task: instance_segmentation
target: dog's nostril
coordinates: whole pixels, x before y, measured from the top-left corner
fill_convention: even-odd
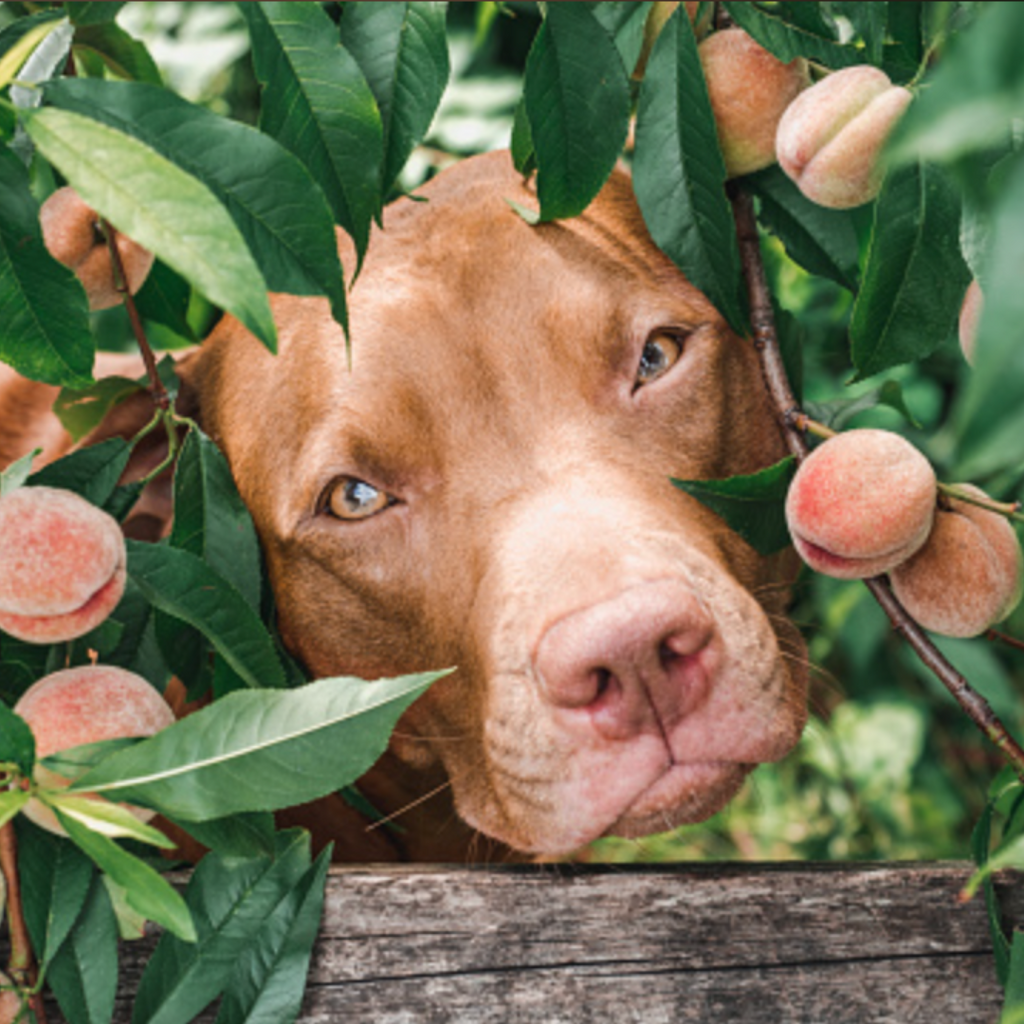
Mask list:
[[[599,699],[610,689],[612,678],[612,674],[606,669],[601,668],[597,670],[595,674],[596,684],[594,696],[595,700]]]

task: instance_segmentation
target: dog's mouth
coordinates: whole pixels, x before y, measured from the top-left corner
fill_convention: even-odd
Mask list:
[[[754,764],[716,762],[672,764],[650,785],[639,794],[603,835],[636,838],[706,820],[723,808],[738,792]]]

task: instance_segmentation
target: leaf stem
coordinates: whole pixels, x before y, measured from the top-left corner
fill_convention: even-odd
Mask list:
[[[743,272],[749,296],[754,343],[760,357],[762,372],[788,447],[800,462],[810,451],[803,435],[812,421],[797,406],[784,368],[774,320],[774,314],[766,279],[757,224],[751,197],[735,189],[731,196],[740,248]],[[986,702],[940,652],[921,627],[895,598],[884,576],[864,581],[896,630],[947,689],[972,721],[1004,755],[1020,778],[1024,780],[1024,752]]]
[[[1005,644],[1018,650],[1024,651],[1024,641],[1008,635],[994,629],[990,629],[984,634],[986,639],[991,641]]]
[[[29,992],[28,1002],[38,1024],[46,1024],[45,1010],[41,993],[37,989],[38,976],[31,941],[24,918],[17,864],[17,844],[13,822],[9,822],[0,829],[0,869],[5,879],[7,891],[7,917],[11,952],[8,968],[9,975],[20,990]]]
[[[169,410],[171,406],[170,398],[159,376],[156,359],[145,333],[144,327],[128,283],[120,253],[116,243],[115,232],[111,224],[102,217],[100,223],[111,258],[116,289],[121,295],[128,313],[134,335],[138,345],[150,379],[150,389],[154,402],[158,409],[165,411]]]

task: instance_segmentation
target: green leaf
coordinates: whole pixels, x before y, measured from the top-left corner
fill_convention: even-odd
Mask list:
[[[538,196],[542,221],[573,217],[582,212],[602,187],[612,171],[626,141],[631,106],[629,77],[613,42],[588,3],[551,4],[529,54],[525,68],[524,96],[536,155]]]
[[[1019,41],[1024,33],[1024,8],[1015,3],[986,4],[983,13],[971,31],[952,35],[940,61],[894,131],[890,144],[890,154],[894,160],[915,163],[919,160],[954,161],[965,155],[1001,143],[1012,134],[1012,126],[1024,107],[1024,63],[1020,59]]]
[[[49,770],[68,779],[76,779],[114,752],[134,745],[140,741],[140,737],[123,737],[83,744],[51,754],[41,759],[41,764]]]
[[[90,383],[95,348],[90,326],[86,294],[73,273],[51,257],[44,244],[38,218],[39,208],[30,190],[28,174],[18,158],[7,147],[0,147],[0,359],[28,378],[60,386],[84,386]]]
[[[270,637],[258,616],[234,587],[199,558],[186,551],[128,540],[128,576],[156,608],[196,628],[211,642],[216,650],[251,687],[281,687],[285,685],[284,673]]]
[[[768,556],[786,547],[791,543],[784,513],[785,498],[796,468],[796,461],[792,456],[756,474],[711,481],[685,481],[672,479],[673,484],[699,501],[718,515],[761,555]]]
[[[108,20],[102,24],[91,24],[77,29],[74,38],[73,51],[77,56],[84,52],[96,55],[110,71],[121,78],[149,83],[159,87],[162,83],[161,74],[145,45]],[[112,5],[108,3],[98,3],[87,6],[107,7]]]
[[[167,880],[146,863],[123,849],[112,840],[97,833],[55,808],[58,820],[76,846],[126,891],[126,898],[134,909],[187,942],[195,941],[196,934],[190,913],[183,899]]]
[[[323,194],[300,160],[271,137],[188,102],[166,90],[140,84],[80,79],[64,79],[47,87],[46,97],[60,108],[92,117],[141,141],[206,186],[227,210],[251,251],[270,290],[300,295],[328,295],[334,318],[344,325],[346,316],[345,285],[331,213]]]
[[[653,4],[645,2],[634,2],[634,0],[607,0],[593,5],[593,14],[614,41],[625,69],[630,72],[635,68],[643,46],[646,22]]]
[[[118,976],[117,924],[105,886],[99,877],[94,877],[85,903],[72,931],[56,952],[49,966],[46,977],[68,1024],[108,1024],[113,1016]]]
[[[23,818],[17,821],[18,861],[26,924],[41,968],[45,970],[70,933],[86,904],[95,872],[91,861],[71,843],[31,824]]]
[[[310,865],[308,834],[295,831],[278,836],[276,855],[250,858],[222,857],[214,852],[205,856],[196,868],[184,895],[196,923],[197,939],[194,944],[184,943],[173,936],[164,935],[150,960],[139,985],[133,1013],[133,1024],[189,1024],[225,988],[237,968],[240,959],[257,941],[269,917],[306,876]]]
[[[166,849],[173,849],[175,844],[160,831],[142,822],[128,810],[116,804],[60,791],[47,792],[42,789],[38,795],[42,801],[63,816],[68,817],[94,832],[112,838],[127,838]]]
[[[32,486],[46,486],[73,491],[101,508],[113,495],[118,482],[128,463],[131,453],[131,446],[122,439],[114,437],[93,446],[74,451],[60,459],[45,466],[30,477],[28,483]]]
[[[1024,931],[1018,928],[1013,933],[1007,979],[1005,986],[1005,999],[999,1024],[1021,1024],[1024,1020]]]
[[[450,70],[446,29],[446,3],[429,0],[409,2],[385,2],[343,4],[340,26],[341,41],[358,63],[376,100],[383,126],[384,154],[380,186],[383,197],[388,195],[413,150],[426,136],[448,82]]]
[[[339,44],[334,24],[319,5],[310,3],[263,2],[237,4],[248,24],[252,41],[254,70],[263,88],[259,127],[301,160],[324,192],[339,224],[351,235],[361,259],[367,245],[371,222],[381,209],[380,170],[383,153],[383,135],[380,115],[372,92],[356,60]]]
[[[191,821],[178,823],[191,837],[209,849],[226,857],[250,857],[273,853],[275,840],[274,818],[270,812],[255,812],[198,822]]]
[[[725,2],[723,6],[738,27],[742,28],[763,47],[785,63],[800,56],[835,70],[865,62],[863,53],[855,47],[842,45],[837,42],[833,33],[817,13],[817,4],[795,3],[773,4],[771,8],[752,2]]]
[[[175,269],[213,302],[233,314],[271,350],[276,348],[276,333],[262,277],[238,229],[216,197],[202,183],[140,141],[88,117],[53,107],[21,114],[26,129],[40,151],[56,166],[89,205],[124,233]]]
[[[126,4],[123,2],[111,2],[111,0],[95,0],[91,2],[87,0],[76,0],[76,2],[65,2],[63,6],[65,10],[75,24],[79,26],[88,26],[111,23]]]
[[[741,269],[734,222],[725,191],[726,170],[718,145],[715,124],[689,18],[682,7],[674,13],[654,44],[640,91],[633,176],[638,203],[655,242],[720,311],[738,333],[746,333],[746,319],[740,297]]]
[[[849,211],[828,209],[808,200],[790,178],[779,167],[775,166],[744,178],[741,186],[757,197],[759,204],[759,222],[781,241],[791,259],[812,274],[826,277],[855,292],[858,280],[859,243],[853,219]]]
[[[31,797],[26,791],[18,790],[5,790],[0,792],[0,829],[12,820],[24,807]]]
[[[25,484],[32,472],[32,465],[35,458],[43,452],[38,448],[12,463],[0,473],[0,497],[7,495]]]
[[[238,492],[227,461],[215,444],[200,429],[192,429],[187,437],[177,461],[174,479],[174,500],[175,516],[170,542],[172,546],[202,558],[221,576],[231,583],[253,609],[258,611],[261,587],[259,546],[251,517]]]
[[[901,384],[895,381],[887,381],[879,387],[872,389],[854,399],[843,399],[825,403],[806,403],[806,411],[814,419],[837,431],[845,429],[852,420],[862,412],[882,406],[890,408],[900,413],[911,426],[920,429],[921,425],[915,418],[906,403]]]
[[[973,369],[957,407],[954,420],[960,442],[957,470],[959,479],[975,479],[1010,466],[1020,466],[1022,462],[1020,438],[1024,435],[1024,405],[1021,401],[1021,382],[1024,378],[1024,347],[1021,343],[1020,328],[1024,320],[1024,294],[1016,268],[1024,265],[1024,237],[1018,229],[1024,213],[1024,160],[1019,160],[993,213],[992,222],[995,226],[985,291],[985,301],[976,344]],[[957,301],[964,295],[961,288]]]
[[[161,324],[186,341],[198,340],[187,318],[192,292],[188,283],[163,263],[156,261],[143,286],[135,296],[136,306],[143,320]]]
[[[994,852],[971,878],[965,887],[964,892],[964,898],[972,898],[982,882],[997,872],[1009,868],[1020,870],[1024,869],[1024,835],[1020,835]]]
[[[514,166],[519,173],[525,176],[533,173],[536,169],[535,154],[529,121],[526,111],[525,99],[521,99],[515,108],[511,138],[511,153]]]
[[[111,756],[76,783],[73,788],[153,807],[172,819],[186,821],[219,818],[242,812],[275,810],[307,802],[357,780],[383,752],[399,715],[442,673],[429,673],[371,682],[348,678],[323,679],[292,691],[248,690],[229,694],[125,752]]]
[[[17,76],[19,71],[32,54],[57,27],[62,24],[62,20],[46,20],[35,21],[0,57],[0,89],[6,88]]]
[[[957,193],[940,170],[922,165],[897,169],[888,175],[876,204],[875,223],[862,287],[855,304],[850,329],[853,362],[860,380],[900,364],[922,359],[943,344],[952,333],[969,275],[959,251],[960,203]]]
[[[215,1024],[253,1024],[258,1021],[279,1022],[295,1020],[301,1009],[313,946],[319,927],[324,903],[324,889],[330,858],[329,847],[266,919],[253,942],[242,953],[220,1007]]]
[[[31,777],[35,762],[36,753],[34,736],[27,723],[4,703],[0,700],[0,763],[15,764],[25,778]]]
[[[146,389],[142,383],[126,378],[114,376],[104,378],[84,389],[62,389],[52,409],[74,441],[78,442],[99,425],[112,408],[131,395]]]
[[[847,18],[865,44],[866,63],[878,66],[882,63],[888,25],[889,4],[881,2],[849,2],[849,0],[833,0],[830,6],[833,14]]]

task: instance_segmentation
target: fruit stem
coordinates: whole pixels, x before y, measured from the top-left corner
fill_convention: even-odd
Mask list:
[[[829,429],[813,422],[802,412],[794,398],[782,359],[760,246],[760,240],[751,196],[733,187],[730,191],[741,257],[742,270],[748,293],[754,344],[760,358],[762,373],[787,445],[798,461],[802,461],[810,451],[803,434],[813,426]],[[1024,781],[1024,752],[986,702],[938,650],[921,627],[895,598],[884,576],[864,581],[888,617],[893,627],[906,641],[922,661],[946,687],[968,716],[1002,753],[1020,778]]]
[[[1008,635],[994,629],[990,629],[985,634],[985,638],[991,641],[1005,644],[1018,650],[1024,650],[1024,641]]]
[[[977,506],[1002,515],[1016,522],[1024,523],[1024,517],[1021,513],[1021,502],[1002,503],[988,498],[980,497],[970,492],[963,490],[957,485],[939,483],[939,490],[944,494],[958,501]]]
[[[0,830],[0,867],[7,886],[7,917],[11,952],[8,970],[9,975],[21,991],[30,991],[28,1002],[38,1024],[46,1024],[45,1010],[41,993],[37,989],[37,973],[31,941],[24,918],[17,865],[17,843],[13,822],[7,822]]]
[[[128,285],[120,253],[116,244],[114,229],[107,219],[101,218],[100,223],[111,257],[114,274],[115,287],[121,296],[129,316],[133,332],[141,353],[150,381],[150,389],[154,402],[158,409],[166,411],[171,407],[170,398],[159,376],[156,359],[145,333],[144,327],[133,296]]]

